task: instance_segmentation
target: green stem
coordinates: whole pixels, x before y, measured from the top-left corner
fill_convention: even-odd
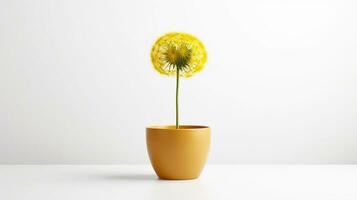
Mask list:
[[[179,69],[177,69],[176,74],[176,129],[179,129],[179,109],[178,111],[179,107],[178,103],[179,89]]]

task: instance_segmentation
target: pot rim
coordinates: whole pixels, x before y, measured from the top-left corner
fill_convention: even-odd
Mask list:
[[[152,126],[148,126],[147,129],[156,130],[174,130],[178,131],[183,130],[199,130],[210,129],[210,127],[209,126],[199,125],[180,125],[178,130],[175,125],[154,125]]]

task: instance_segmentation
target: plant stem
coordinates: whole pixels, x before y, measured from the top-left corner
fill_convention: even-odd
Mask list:
[[[179,89],[179,70],[177,67],[176,74],[176,129],[179,129],[179,107],[178,103]]]

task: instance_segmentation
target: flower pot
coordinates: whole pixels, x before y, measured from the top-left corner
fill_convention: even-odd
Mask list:
[[[173,126],[154,126],[146,128],[146,136],[147,148],[151,163],[156,173],[161,179],[180,180],[198,178],[205,164],[206,159],[208,155],[210,143],[210,128],[206,126],[184,125],[177,129]]]

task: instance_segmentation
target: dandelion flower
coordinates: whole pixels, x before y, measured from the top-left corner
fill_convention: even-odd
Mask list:
[[[161,74],[168,75],[176,75],[176,72],[179,71],[179,76],[184,77],[189,77],[198,72],[202,70],[207,59],[207,54],[204,45],[197,38],[190,34],[184,33],[172,32],[174,33],[168,33],[160,37],[155,43],[152,48],[151,55],[151,60],[155,69]]]
[[[168,33],[160,37],[155,43],[152,48],[151,53],[151,60],[155,69],[161,74],[168,75],[176,75],[176,129],[180,128],[179,127],[179,106],[178,102],[179,90],[179,81],[180,77],[189,77],[198,72],[202,70],[207,59],[207,54],[204,46],[197,38],[190,34],[184,33],[172,32],[174,33]]]

